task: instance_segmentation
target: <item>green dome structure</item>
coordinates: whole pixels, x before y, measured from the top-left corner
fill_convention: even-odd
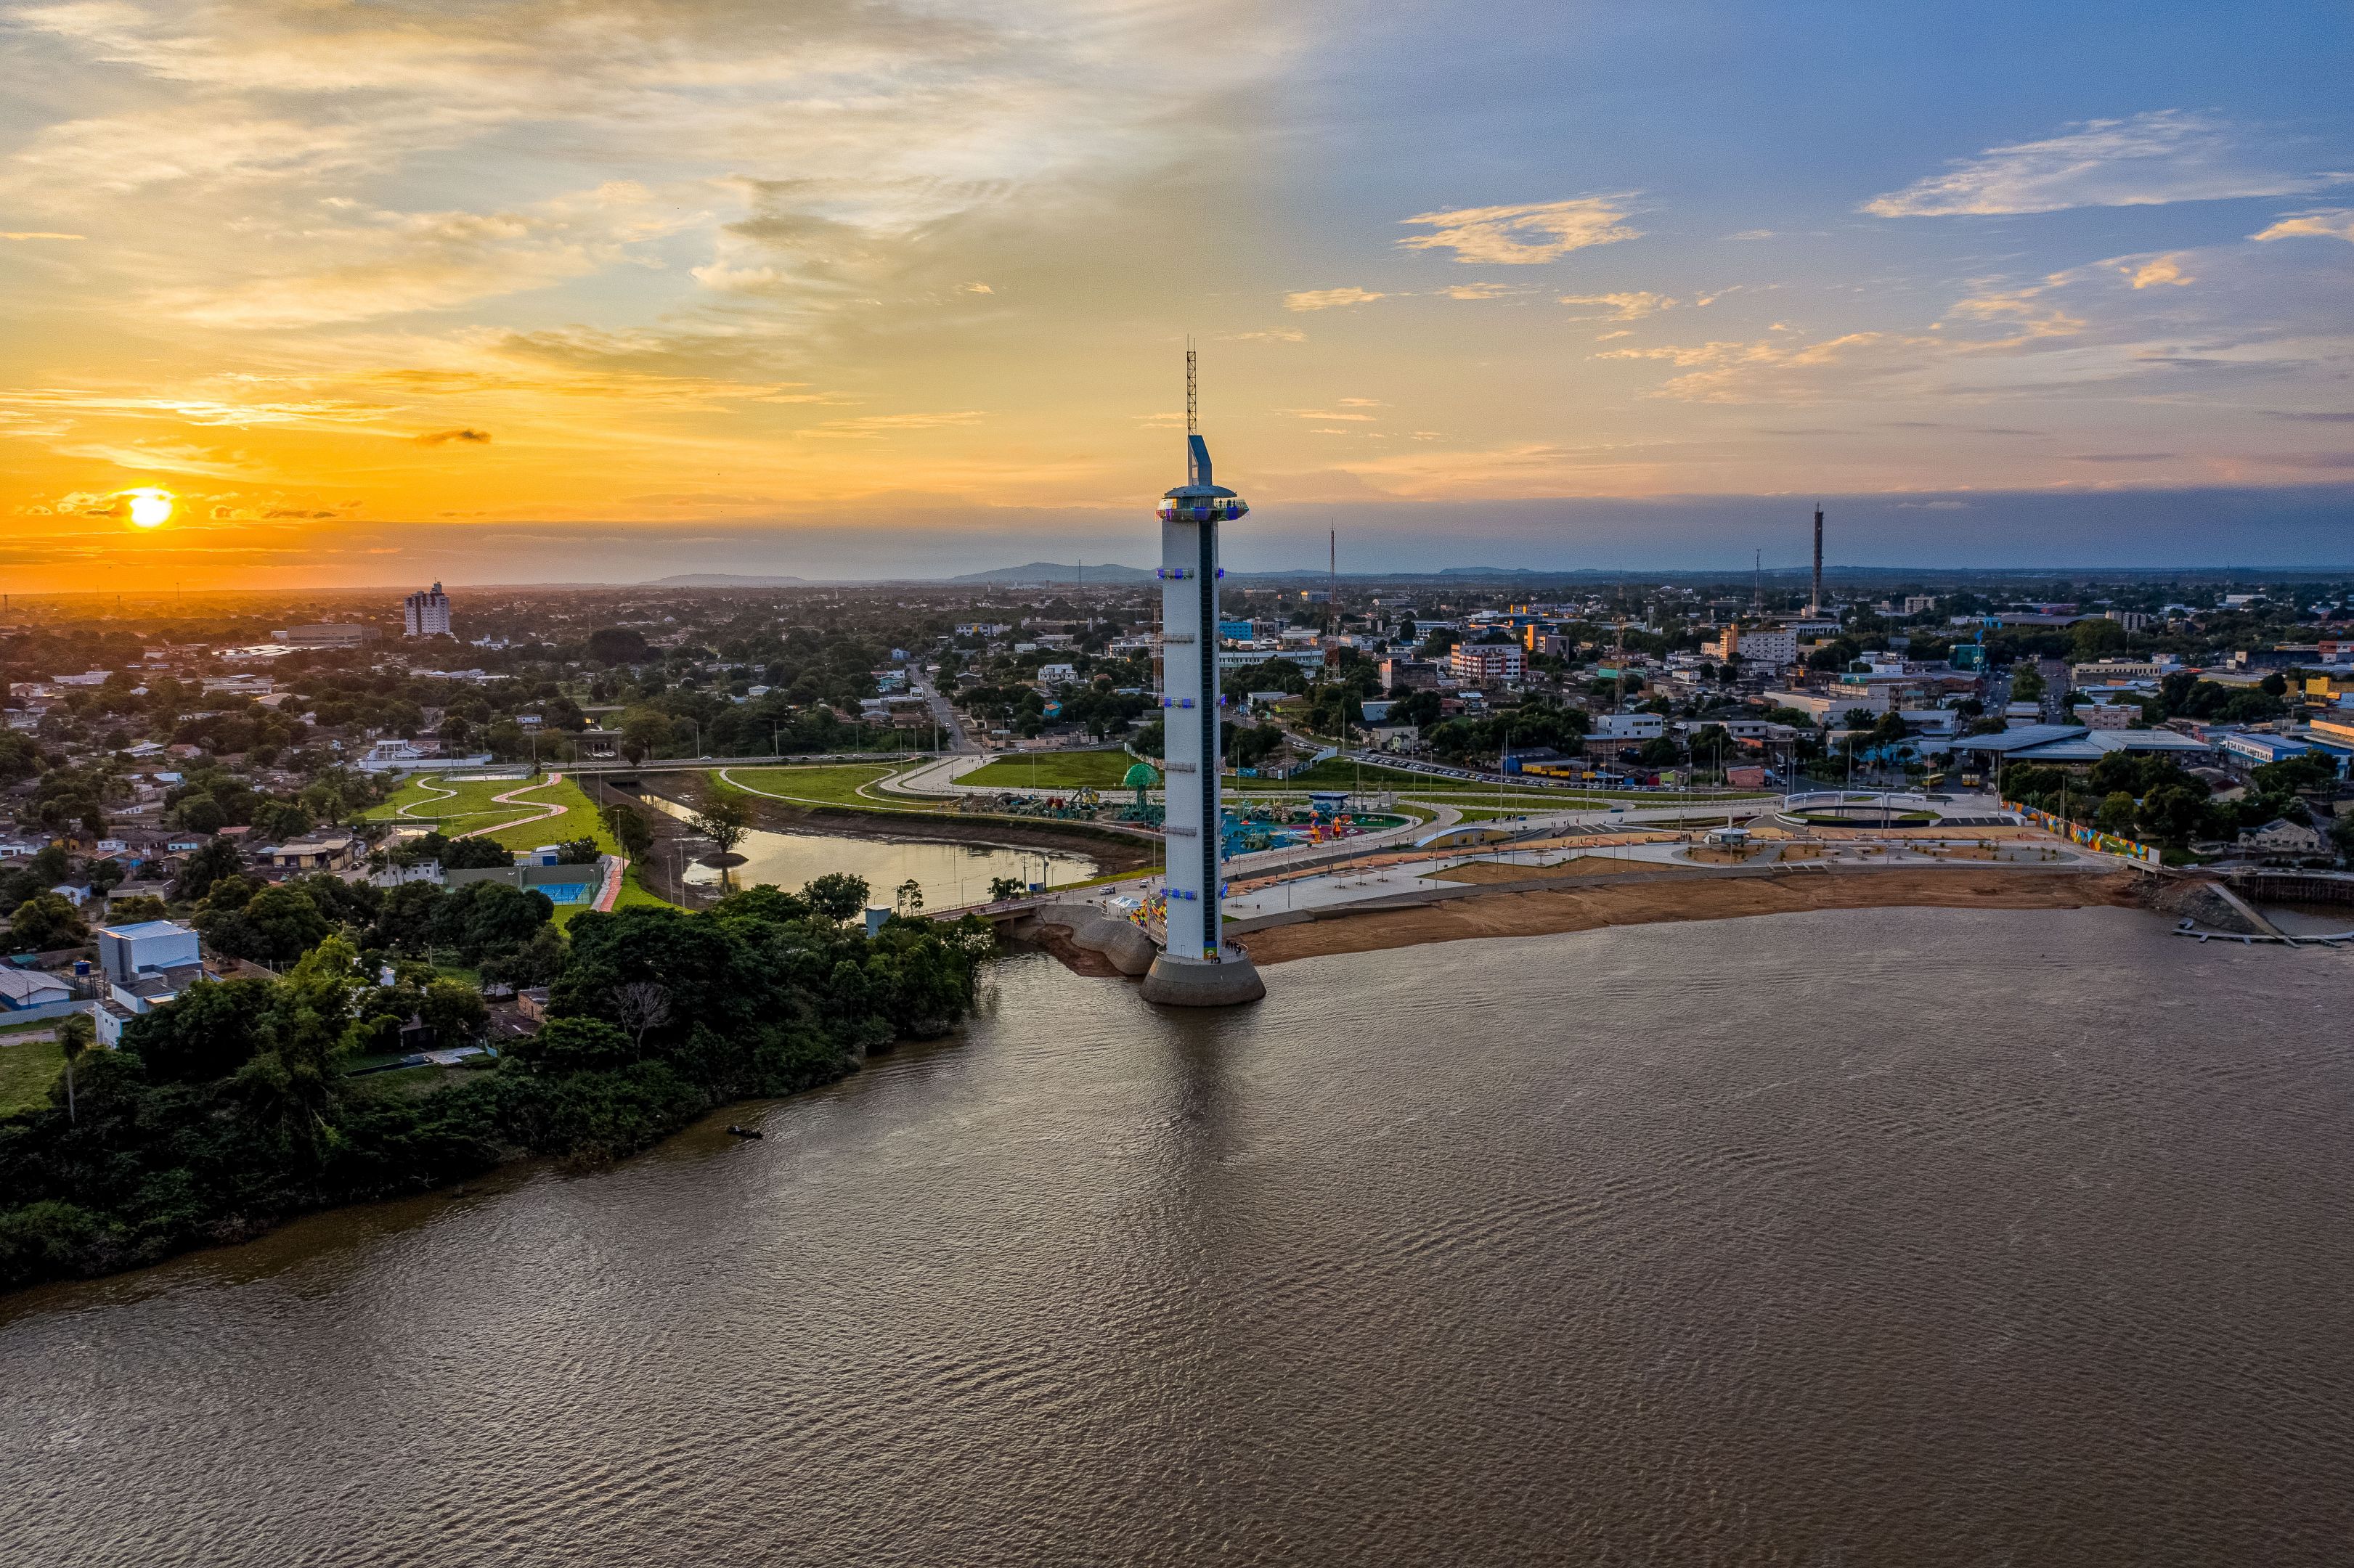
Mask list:
[[[1160,775],[1150,764],[1139,760],[1128,769],[1121,781],[1121,788],[1146,789],[1155,787],[1160,783]]]

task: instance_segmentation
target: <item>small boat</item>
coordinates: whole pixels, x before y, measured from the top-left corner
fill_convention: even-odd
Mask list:
[[[765,1135],[758,1129],[734,1124],[730,1124],[726,1130],[731,1135],[745,1139],[760,1139]]]

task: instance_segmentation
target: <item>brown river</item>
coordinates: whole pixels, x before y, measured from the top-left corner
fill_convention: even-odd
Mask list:
[[[1450,944],[1281,965],[1255,1010],[1175,1016],[1034,956],[1000,966],[987,1009],[960,1039],[902,1050],[825,1093],[735,1110],[605,1174],[522,1170],[463,1193],[313,1218],[259,1242],[116,1278],[0,1298],[0,1563],[11,1568],[179,1564],[1314,1564],[2271,1565],[2354,1561],[2354,955],[2192,945],[2144,914],[2102,911],[1824,913]]]

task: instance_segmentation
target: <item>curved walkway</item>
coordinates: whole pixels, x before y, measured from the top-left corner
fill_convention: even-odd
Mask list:
[[[529,815],[469,831],[454,836],[461,838],[482,836],[564,815],[568,808],[562,803],[523,801],[515,797],[563,783],[565,776],[559,772],[552,772],[545,779],[530,783],[493,797],[493,803],[528,809],[536,808],[535,814]]]
[[[416,806],[432,804],[459,798],[459,791],[444,788],[432,778],[420,778],[414,781],[419,789],[436,791],[435,799],[413,801],[397,808],[395,815],[415,821],[437,821],[447,820],[437,816],[418,818],[413,810]]]

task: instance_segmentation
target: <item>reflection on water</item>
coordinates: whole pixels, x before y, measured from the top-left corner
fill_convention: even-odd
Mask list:
[[[2354,954],[2182,943],[2163,916],[2105,910],[1832,912],[1429,946],[1278,965],[1260,1005],[1205,1014],[1149,1007],[1130,983],[1080,979],[1036,955],[1000,964],[983,1012],[955,1040],[903,1048],[828,1090],[719,1116],[606,1174],[521,1171],[478,1192],[309,1219],[256,1245],[0,1301],[0,1561],[9,1568],[412,1564],[563,1568],[758,1565],[1684,1564],[1934,1568],[2344,1564],[2354,1529],[2354,1065],[2342,1009]]]
[[[2354,906],[2306,904],[2266,904],[2255,906],[2280,931],[2294,936],[2334,935],[2354,931]]]
[[[912,876],[922,889],[927,909],[950,908],[987,901],[992,879],[1008,877],[1061,886],[1096,875],[1097,863],[1087,856],[1060,852],[1025,851],[986,845],[865,838],[808,832],[750,830],[737,851],[747,862],[725,874],[736,887],[769,885],[794,890],[821,875],[844,872],[865,879],[874,904],[891,904],[896,888]],[[689,886],[716,889],[723,880],[721,869],[689,863],[684,877]],[[684,820],[693,812],[660,797],[643,797],[645,804]]]

